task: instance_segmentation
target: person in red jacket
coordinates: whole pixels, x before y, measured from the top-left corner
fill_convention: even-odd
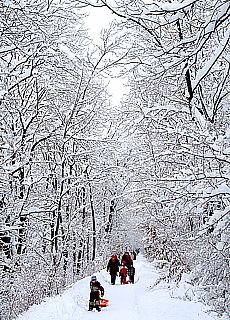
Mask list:
[[[129,270],[129,268],[133,263],[133,261],[129,253],[130,252],[125,252],[123,256],[122,257],[121,261],[125,263],[125,265]]]
[[[126,281],[127,274],[127,270],[128,270],[126,266],[125,267],[125,262],[122,262],[122,267],[121,265],[120,274],[119,272],[121,279],[121,284],[127,284],[127,279]]]

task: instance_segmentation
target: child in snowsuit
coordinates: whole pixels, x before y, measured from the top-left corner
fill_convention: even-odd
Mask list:
[[[101,285],[99,281],[98,283],[96,276],[92,276],[91,278],[90,285],[90,294],[89,307],[89,311],[92,311],[95,306],[98,311],[101,311],[100,302],[100,293],[101,291],[101,296],[105,295],[104,294],[104,289]]]
[[[126,279],[127,275],[127,266],[126,268],[125,263],[122,263],[122,266],[120,270],[121,284],[125,284],[127,283]]]
[[[134,266],[131,264],[128,270],[129,282],[133,284],[134,284],[134,280],[135,270]]]
[[[107,267],[107,271],[110,273],[111,277],[111,284],[114,285],[115,285],[116,277],[117,276],[119,272],[119,268],[120,264],[119,260],[118,260],[116,255],[112,255],[112,256],[108,263]]]
[[[125,252],[123,256],[122,255],[122,259],[121,261],[125,263],[125,265],[129,271],[130,266],[133,264],[133,261],[129,253],[130,252]]]

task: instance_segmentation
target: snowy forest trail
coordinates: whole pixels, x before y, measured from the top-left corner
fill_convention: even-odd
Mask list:
[[[156,284],[161,275],[160,271],[155,268],[154,265],[148,262],[140,255],[134,265],[136,269],[135,284],[120,285],[118,277],[115,287],[110,284],[110,277],[106,270],[96,273],[97,278],[105,289],[105,297],[109,299],[109,306],[105,308],[100,312],[95,311],[88,312],[89,287],[90,277],[85,278],[79,281],[61,295],[47,299],[39,305],[32,306],[28,311],[17,318],[17,320],[92,320],[116,320],[120,319],[135,320],[206,320],[212,320],[217,318],[208,314],[205,306],[200,303],[185,301],[181,299],[172,298],[167,284],[163,282]]]

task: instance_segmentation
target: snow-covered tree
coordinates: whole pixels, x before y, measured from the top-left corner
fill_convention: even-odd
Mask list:
[[[106,7],[121,19],[121,23],[127,31],[129,54],[125,57],[127,64],[126,71],[132,71],[129,75],[130,93],[123,103],[121,112],[126,118],[126,133],[134,137],[133,144],[129,142],[131,158],[126,166],[132,174],[132,185],[135,192],[135,200],[132,209],[143,218],[143,213],[146,218],[141,226],[146,234],[145,245],[149,256],[171,261],[170,276],[176,276],[179,280],[182,273],[191,270],[196,274],[194,282],[203,286],[202,299],[216,306],[216,310],[221,313],[226,311],[226,302],[228,298],[228,291],[226,278],[228,242],[227,230],[229,225],[229,107],[228,99],[229,61],[228,57],[229,41],[229,4],[225,1],[192,1],[131,2],[127,1],[77,1],[99,7]]]

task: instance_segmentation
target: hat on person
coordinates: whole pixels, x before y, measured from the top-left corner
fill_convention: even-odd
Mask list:
[[[91,279],[91,281],[96,281],[97,280],[96,276],[92,276]]]

